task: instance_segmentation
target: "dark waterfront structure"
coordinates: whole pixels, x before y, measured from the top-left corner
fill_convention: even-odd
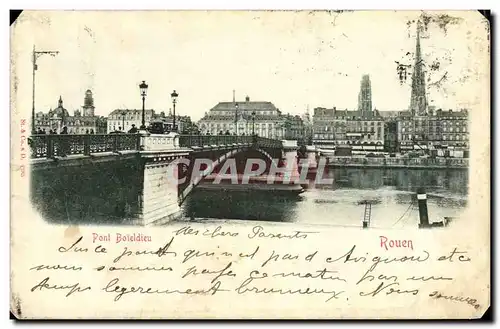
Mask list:
[[[384,151],[393,153],[399,151],[398,132],[398,124],[396,120],[392,119],[393,120],[389,120],[384,123]]]

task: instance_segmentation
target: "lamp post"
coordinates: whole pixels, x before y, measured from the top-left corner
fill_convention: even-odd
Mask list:
[[[176,121],[176,105],[178,94],[175,90],[171,93],[171,95],[173,106],[173,121],[172,130],[173,132],[177,132]]]
[[[234,124],[235,128],[235,136],[239,135],[238,134],[237,127],[237,121],[238,113],[239,105],[237,102],[235,105],[235,126]]]
[[[126,112],[124,111],[122,111],[122,128],[124,133],[125,131],[125,129],[124,124]]]
[[[141,81],[143,82],[139,85],[140,91],[140,93],[142,97],[142,120],[140,129],[143,130],[147,129],[146,128],[145,121],[145,98],[147,94],[148,85],[144,82],[146,81]]]
[[[33,76],[32,97],[32,116],[31,131],[32,135],[36,134],[35,125],[35,73],[38,67],[36,60],[41,56],[45,54],[48,54],[54,57],[56,57],[54,56],[60,52],[58,51],[36,51],[35,48],[35,44],[33,47],[32,59],[33,65],[33,70],[32,74]]]
[[[255,118],[256,112],[254,111],[256,110],[252,111],[252,136],[256,135],[255,134]]]

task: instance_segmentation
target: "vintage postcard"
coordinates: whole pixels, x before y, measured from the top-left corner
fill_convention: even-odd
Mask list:
[[[490,24],[479,11],[23,11],[11,27],[11,312],[19,319],[469,319],[482,317],[490,305]]]

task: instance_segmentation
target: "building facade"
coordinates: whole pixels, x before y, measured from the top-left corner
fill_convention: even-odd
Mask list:
[[[107,133],[118,131],[128,132],[132,127],[133,124],[138,130],[142,124],[142,109],[116,109],[109,114],[107,118]],[[150,109],[145,109],[145,122],[147,128],[154,117],[154,110]]]
[[[315,108],[313,119],[313,143],[320,147],[333,149],[337,145],[351,145],[354,149],[365,150],[382,150],[384,145],[384,121],[377,111],[367,112],[343,110],[337,110],[335,107],[331,109],[321,108]]]
[[[427,116],[414,116],[409,112],[403,113],[398,120],[398,137],[400,141],[400,151],[411,150],[432,149],[449,148],[463,150],[467,150],[469,146],[468,115],[468,110],[464,109],[456,111],[449,110],[444,112],[440,109],[435,112],[430,110]]]
[[[53,132],[58,133],[62,132],[62,128],[66,126],[69,134],[86,134],[90,133],[99,134],[106,134],[106,118],[100,116],[96,116],[94,110],[95,110],[93,97],[91,91],[87,89],[84,99],[84,105],[82,106],[83,114],[79,109],[75,109],[73,117],[69,114],[68,110],[64,108],[62,96],[59,98],[57,107],[48,111],[48,113],[38,112],[35,116],[35,130],[47,133]]]
[[[305,141],[306,137],[306,127],[303,120],[300,115],[296,115],[288,114],[284,115],[285,119],[285,135],[284,139],[291,140],[301,140]]]
[[[253,101],[247,96],[244,102],[220,102],[207,112],[203,118],[199,120],[198,125],[201,134],[205,134],[216,135],[220,134],[241,135],[251,135],[253,132],[259,136],[268,138],[283,139],[286,131],[286,119],[281,112],[273,103],[266,101]]]

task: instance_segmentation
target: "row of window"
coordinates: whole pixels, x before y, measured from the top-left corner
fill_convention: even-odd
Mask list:
[[[349,127],[345,128],[343,127],[335,129],[332,128],[334,127],[324,127],[324,129],[315,129],[315,131],[319,133],[324,132],[347,133],[345,132],[370,132],[374,133],[375,131],[375,127],[359,127],[361,128]],[[382,129],[381,127],[377,127],[377,134],[381,135],[382,133]]]
[[[82,122],[78,120],[75,122],[71,122],[73,121],[67,122],[65,122],[65,125],[68,126],[93,126],[96,124],[93,122]],[[48,126],[54,123],[54,121],[36,121],[36,125],[39,126]],[[58,122],[57,120],[56,122]]]
[[[230,116],[230,115],[234,116],[234,111],[236,110],[224,111],[212,111],[214,110],[210,111],[209,115],[213,115]],[[277,115],[277,112],[275,111],[264,111],[256,110],[256,115],[267,115],[272,116]],[[251,115],[252,111],[250,110],[244,110],[240,109],[239,108],[238,113],[247,113],[245,114]]]
[[[432,126],[441,124],[444,126],[450,126],[454,125],[459,126],[464,126],[468,124],[465,120],[457,121],[442,121],[430,120],[428,121],[414,121],[416,122],[408,121],[403,121],[403,126],[411,126],[416,125],[416,126],[420,125],[425,126],[427,125]]]
[[[433,127],[428,129],[424,128],[415,128],[415,132],[427,132],[425,131],[434,132],[441,132],[439,131],[446,132],[463,132],[463,133],[467,132],[467,128],[465,127],[461,127],[452,128],[454,127],[447,128],[445,127],[441,129],[438,127],[435,128]],[[412,132],[413,130],[413,128],[409,127],[411,128],[402,128],[402,133],[408,132]]]
[[[334,116],[333,113],[315,113],[313,116],[313,120],[323,119],[327,120],[331,120],[332,118],[336,120],[362,120],[373,121],[378,121],[376,120],[372,120],[368,117],[347,116]]]
[[[235,124],[231,124],[223,123],[224,124],[219,123],[211,123],[207,124],[203,124],[201,125],[201,129],[228,129],[235,126],[233,125]],[[262,128],[266,128],[267,124],[267,129],[271,129],[273,128],[273,124],[271,123],[267,123],[269,124],[263,123],[255,123],[255,128],[258,129]],[[251,128],[252,124],[253,123],[248,123],[246,125]]]
[[[118,122],[114,122],[112,123],[108,123],[108,126],[109,128],[118,126],[122,126],[123,124],[122,122],[116,123]],[[130,121],[125,121],[125,126],[131,126],[133,124],[138,125],[138,121],[128,122]]]
[[[431,134],[425,139],[432,140],[444,140],[442,141],[451,140],[464,141],[468,140],[468,135],[435,135]],[[414,136],[405,134],[403,135],[402,136],[402,140],[413,140]],[[418,138],[416,139],[422,140],[422,138]]]
[[[373,126],[377,125],[378,126],[382,126],[384,122],[380,121],[371,121],[373,120],[367,121],[339,121],[323,120],[314,120],[315,123],[321,123],[329,125],[347,125],[345,124],[352,125],[365,125],[365,126],[369,125]]]
[[[129,114],[125,114],[125,120],[140,120],[142,117],[142,113],[133,115]],[[116,115],[112,115],[107,118],[109,119],[119,120],[123,119],[124,115],[120,114]]]
[[[317,139],[339,139],[354,140],[358,140],[362,137],[354,136],[349,136],[334,134],[314,134],[314,138]],[[370,140],[371,139],[381,140],[382,139],[381,137],[383,136],[371,135],[373,134],[368,134],[367,133],[366,138]]]
[[[273,138],[274,136],[278,136],[281,135],[276,133],[275,135],[273,131],[265,130],[259,130],[255,129],[255,133],[260,136],[262,137]],[[225,130],[219,129],[221,130],[211,129],[207,131],[201,130],[203,131],[201,132],[206,134],[208,132],[212,135],[217,135],[222,132],[222,134],[225,134],[227,130],[228,131],[233,134],[234,130],[230,129]],[[239,129],[239,134],[245,133],[245,129]],[[247,135],[251,134],[252,130],[247,129],[246,132]]]

